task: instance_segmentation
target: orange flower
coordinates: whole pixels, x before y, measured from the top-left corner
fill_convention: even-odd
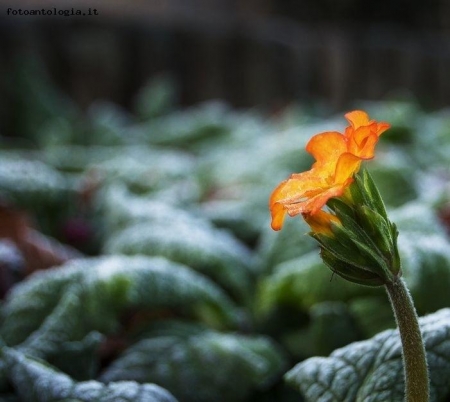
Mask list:
[[[281,229],[287,212],[291,217],[302,213],[307,221],[314,221],[311,217],[317,214],[330,198],[341,196],[345,190],[353,181],[353,176],[359,169],[362,160],[374,158],[374,149],[380,135],[391,126],[385,122],[379,123],[369,119],[367,113],[360,111],[353,111],[345,115],[350,124],[346,129],[344,134],[337,132],[326,132],[313,136],[306,146],[306,150],[317,160],[312,166],[311,170],[302,173],[294,174],[287,180],[282,182],[273,192],[270,198],[269,205],[272,216],[272,227],[275,231]],[[321,220],[325,219],[325,215],[321,215]]]

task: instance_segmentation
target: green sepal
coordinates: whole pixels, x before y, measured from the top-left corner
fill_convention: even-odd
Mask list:
[[[336,214],[339,212],[340,214],[344,214],[350,217],[354,217],[354,211],[353,206],[343,201],[345,200],[338,198],[332,198],[328,200],[327,204],[326,204],[328,208]],[[356,203],[353,205],[357,205],[360,203]]]
[[[326,249],[322,248],[321,252],[321,256],[326,265],[335,273],[348,281],[362,285],[374,287],[381,286],[384,284],[384,281],[375,273],[362,269],[351,264],[348,264],[336,257]]]
[[[360,211],[362,216],[361,223],[367,233],[373,241],[379,251],[379,252],[388,263],[391,272],[396,276],[400,270],[400,262],[397,247],[397,240],[398,232],[396,226],[391,222],[383,217],[377,212],[365,206],[361,206]]]
[[[348,241],[348,237],[337,240],[337,237],[330,237],[325,235],[317,234],[312,235],[320,244],[322,249],[326,250],[335,256],[336,258],[349,265],[351,265],[361,270],[371,272],[375,271],[368,266],[368,261],[362,253],[358,252],[358,249],[355,250],[355,245],[352,241]]]
[[[366,169],[362,169],[360,174],[355,175],[356,186],[350,186],[353,196],[353,191],[361,193],[355,197],[362,197],[364,201],[363,203],[371,209],[379,213],[384,219],[388,220],[386,209],[380,193],[377,187],[369,173]]]

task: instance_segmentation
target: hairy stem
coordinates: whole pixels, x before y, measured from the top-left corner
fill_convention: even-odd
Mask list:
[[[429,402],[429,381],[426,357],[426,354],[415,308],[408,289],[403,279],[397,278],[392,282],[385,284],[391,302],[401,339],[403,351],[403,360],[405,380],[405,402]]]

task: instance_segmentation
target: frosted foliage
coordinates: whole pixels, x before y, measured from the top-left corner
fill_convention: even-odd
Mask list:
[[[248,266],[251,259],[251,254],[246,248],[230,235],[223,231],[202,226],[191,226],[182,221],[167,227],[166,225],[157,223],[153,224],[139,224],[126,229],[110,240],[105,247],[108,252],[120,251],[129,252],[153,253],[152,246],[155,248],[159,246],[162,254],[180,253],[182,258],[190,259],[191,255],[195,255],[195,259],[201,264],[214,263],[218,263],[229,260],[244,266]]]
[[[307,402],[327,401],[334,402],[371,402],[398,401],[403,400],[404,387],[402,358],[401,353],[401,344],[398,331],[392,330],[387,330],[366,341],[357,342],[335,351],[328,358],[320,357],[311,358],[299,364],[286,374],[286,378],[289,383],[300,390]],[[431,382],[431,388],[430,401],[436,402],[443,401],[450,391],[448,380],[450,372],[450,309],[443,309],[433,314],[419,319],[426,348]],[[346,387],[341,386],[346,383]]]
[[[131,347],[121,356],[103,373],[101,380],[107,382],[116,380],[120,378],[142,382],[154,381],[170,390],[181,400],[186,401],[208,402],[212,400],[220,402],[232,400],[241,401],[253,386],[261,384],[283,369],[285,363],[278,351],[270,341],[263,337],[247,337],[231,334],[220,334],[207,330],[198,335],[190,335],[188,330],[186,334],[170,335],[165,335],[142,340]],[[229,377],[233,376],[233,387],[229,387]],[[204,370],[205,367],[214,367],[214,370]]]
[[[110,331],[117,321],[119,312],[126,308],[133,307],[151,308],[170,307],[191,314],[200,306],[210,306],[222,319],[233,323],[237,317],[237,311],[234,305],[221,289],[205,277],[182,265],[160,258],[151,258],[143,256],[107,256],[103,257],[74,260],[58,268],[36,274],[16,286],[5,305],[4,318],[1,335],[10,346],[26,341],[23,346],[41,356],[60,347],[62,342],[71,340],[70,336],[80,339],[92,330]]]
[[[115,157],[93,166],[101,172],[103,171],[109,175],[136,180],[142,179],[147,181],[156,185],[158,180],[162,178],[171,178],[184,177],[193,170],[194,164],[194,158],[186,153],[180,151],[157,149],[139,146],[140,147],[130,147],[122,149],[120,153]]]
[[[244,245],[227,232],[204,225],[191,225],[184,221],[172,222],[170,227],[163,223],[157,222],[139,224],[126,228],[122,231],[112,236],[105,246],[105,252],[109,254],[121,253],[126,254],[141,254],[163,256],[171,260],[185,264],[211,277],[239,297],[243,297],[250,292],[251,278],[253,274],[253,261],[251,253]]]
[[[60,190],[65,188],[66,183],[63,176],[42,162],[25,160],[14,160],[6,158],[1,160],[0,165],[0,190],[15,193],[33,193]]]
[[[44,362],[28,357],[11,349],[6,349],[4,353],[6,357],[9,377],[14,387],[22,400],[29,402],[51,402],[64,399],[74,399],[85,402],[176,402],[175,398],[167,391],[157,385],[149,384],[141,384],[123,381],[106,385],[96,381],[77,382]]]
[[[127,226],[133,225],[134,223],[146,221],[155,221],[167,224],[170,222],[177,222],[182,221],[192,225],[199,225],[206,224],[204,221],[181,209],[176,208],[168,203],[140,196],[132,195],[123,184],[117,183],[108,187],[102,197],[100,205],[104,212],[109,228],[114,231]]]

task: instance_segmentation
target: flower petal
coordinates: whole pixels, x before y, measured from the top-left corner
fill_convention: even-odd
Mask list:
[[[361,158],[358,157],[351,153],[348,152],[341,155],[336,166],[336,169],[334,179],[335,184],[341,184],[347,186],[353,181],[352,176],[359,170],[361,162]]]
[[[283,225],[286,215],[287,211],[285,209],[282,205],[278,203],[274,203],[270,208],[272,217],[271,226],[273,230],[277,231],[281,229]]]
[[[334,168],[340,155],[347,150],[347,144],[344,136],[338,132],[323,132],[312,137],[306,146],[306,150],[314,157],[316,161],[313,165],[313,168],[321,168],[323,173],[327,172],[331,175],[334,171]]]
[[[390,128],[391,126],[391,125],[385,122],[379,122],[381,123],[377,123],[376,128],[376,134],[379,136],[384,132]]]
[[[307,199],[314,193],[320,192],[322,187],[326,184],[321,177],[316,175],[311,170],[298,174],[293,174],[289,179],[282,182],[278,185],[272,193],[269,200],[269,206],[272,218],[272,227],[274,230],[278,230],[282,227],[286,213],[292,205],[296,205],[303,212],[302,206]]]
[[[283,190],[287,182],[287,179],[278,185],[272,193],[269,200],[269,208],[271,212],[272,220],[271,225],[272,229],[277,230],[281,229],[286,215],[286,211],[284,207],[280,202],[284,197]]]
[[[354,130],[358,129],[359,127],[368,125],[373,122],[369,120],[369,117],[367,113],[363,111],[359,110],[356,110],[345,114],[345,117],[351,125]]]
[[[379,138],[376,132],[376,124],[372,124],[368,126],[362,126],[351,133],[348,139],[348,151],[353,154],[363,159],[370,159],[374,157],[375,146]]]

